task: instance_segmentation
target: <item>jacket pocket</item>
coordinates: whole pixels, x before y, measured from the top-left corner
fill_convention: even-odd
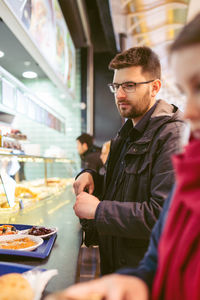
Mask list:
[[[142,202],[147,201],[149,194],[150,184],[151,162],[147,153],[144,153],[146,154],[136,156],[131,158],[127,162],[127,164],[125,168],[125,185],[123,190],[125,195],[124,197],[125,201],[130,202]]]
[[[144,172],[145,172],[145,170],[149,168],[150,163],[151,163],[149,159],[146,160],[145,157],[143,161],[142,162],[142,157],[139,157],[141,158],[136,161],[132,163],[134,164],[129,163],[126,167],[125,170],[126,174],[130,174],[128,175],[134,174],[132,175],[140,174]]]
[[[149,153],[150,143],[145,143],[147,144],[136,144],[131,147],[127,153],[125,159],[126,164],[125,171],[128,174],[140,174],[147,168],[150,163]]]

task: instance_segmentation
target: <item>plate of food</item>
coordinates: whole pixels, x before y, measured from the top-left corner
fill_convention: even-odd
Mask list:
[[[40,238],[43,240],[43,243],[32,251],[25,251],[27,250],[22,251],[6,249],[1,249],[0,247],[0,256],[2,255],[30,257],[35,258],[44,259],[48,257],[53,247],[55,241],[57,237],[57,229],[56,227],[54,232],[52,229],[52,231],[48,236],[41,238],[42,237],[40,236],[35,236],[35,238]],[[7,230],[15,233],[11,235],[7,235],[5,229],[1,236],[0,237],[5,237],[14,236],[21,237],[25,235],[27,235],[27,230],[29,230],[34,227],[34,225],[16,224],[0,224],[0,228],[2,226],[7,226],[5,227],[10,229]],[[15,230],[10,227],[15,226]],[[28,235],[29,237],[34,235]],[[45,228],[49,228],[51,227],[47,227]],[[53,228],[52,226],[51,229]]]
[[[17,234],[18,232],[15,226],[11,225],[3,224],[5,225],[1,225],[0,228],[0,236],[3,235],[8,235]]]
[[[15,225],[5,224],[4,224],[0,226],[0,236],[5,235],[21,234],[26,235],[32,235],[40,237],[44,239],[45,239],[51,236],[56,233],[57,233],[58,229],[57,227],[53,227],[37,226],[29,226],[29,228],[21,230],[18,230]]]
[[[43,243],[43,239],[37,236],[29,235],[20,235],[17,234],[13,235],[4,235],[0,236],[0,249],[3,250],[13,250],[28,251],[32,251],[39,247]]]
[[[58,229],[57,227],[52,227],[36,226],[31,226],[33,227],[23,230],[19,230],[18,233],[20,234],[24,234],[37,236],[42,238],[45,239],[51,236],[56,233],[57,233]]]

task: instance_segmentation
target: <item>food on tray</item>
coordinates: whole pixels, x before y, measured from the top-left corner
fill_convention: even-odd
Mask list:
[[[57,192],[58,191],[65,188],[67,185],[67,180],[63,178],[53,177],[55,178],[48,178],[47,181],[47,185],[50,189],[50,187],[53,188],[53,187],[57,188]]]
[[[5,235],[16,234],[17,232],[16,228],[14,227],[16,226],[10,225],[1,225],[0,228],[0,235]]]
[[[15,273],[11,273],[4,275],[0,276],[0,300],[27,300],[33,300],[34,298],[34,293],[32,288],[30,284],[27,279],[24,278],[21,274]]]
[[[36,245],[37,243],[31,239],[27,237],[21,237],[16,239],[10,240],[0,241],[0,249],[6,249],[17,250],[26,248],[31,247]]]
[[[24,134],[22,134],[20,130],[16,129],[11,129],[11,132],[10,133],[6,133],[6,136],[16,139],[22,140],[26,140],[27,138],[28,137]]]
[[[62,184],[62,180],[60,178],[54,177],[56,178],[48,178],[47,181],[47,185],[50,186],[60,186]]]
[[[34,226],[28,230],[28,234],[37,236],[44,235],[48,234],[54,231],[54,230],[49,228],[37,226]]]
[[[10,208],[10,204],[9,206],[8,202],[4,202],[0,204],[0,207],[3,208]]]
[[[8,207],[10,206],[6,206],[7,202],[6,194],[4,193],[0,193],[0,207],[5,208],[3,207]]]
[[[54,178],[47,178],[47,183],[60,183],[61,179],[56,177]]]
[[[17,186],[15,189],[15,197],[29,198],[33,198],[37,197],[37,194],[33,192],[28,188],[21,186]]]
[[[2,199],[3,197],[3,200],[6,196],[5,193],[0,193],[0,199]]]

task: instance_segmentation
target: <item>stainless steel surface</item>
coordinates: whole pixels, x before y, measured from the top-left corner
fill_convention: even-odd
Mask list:
[[[42,200],[30,207],[23,210],[17,215],[10,218],[10,223],[19,224],[42,225],[58,227],[57,239],[56,240],[52,250],[48,258],[44,260],[29,258],[18,257],[0,256],[0,260],[3,261],[19,263],[35,266],[48,269],[58,269],[58,276],[56,276],[49,282],[45,293],[53,292],[67,287],[75,282],[77,262],[81,239],[81,234],[79,220],[75,215],[73,211],[74,195],[70,185],[63,194],[44,200]]]

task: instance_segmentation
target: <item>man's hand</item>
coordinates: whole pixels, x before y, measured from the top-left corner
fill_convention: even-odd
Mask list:
[[[77,196],[76,201],[73,207],[76,215],[80,218],[83,219],[94,219],[96,210],[97,207],[100,202],[99,199],[94,196],[90,195],[89,194],[85,192],[82,192]]]
[[[82,192],[88,190],[86,191],[90,194],[92,194],[94,190],[94,183],[93,178],[91,174],[87,172],[83,173],[82,173],[76,180],[73,185],[74,191],[76,195],[80,194]]]
[[[77,284],[61,292],[54,295],[50,295],[44,300],[69,300],[67,299],[74,300],[90,300],[94,299],[103,300],[149,300],[149,291],[147,286],[141,279],[131,276],[113,274],[113,275],[104,276],[100,279],[95,280],[84,283]]]

